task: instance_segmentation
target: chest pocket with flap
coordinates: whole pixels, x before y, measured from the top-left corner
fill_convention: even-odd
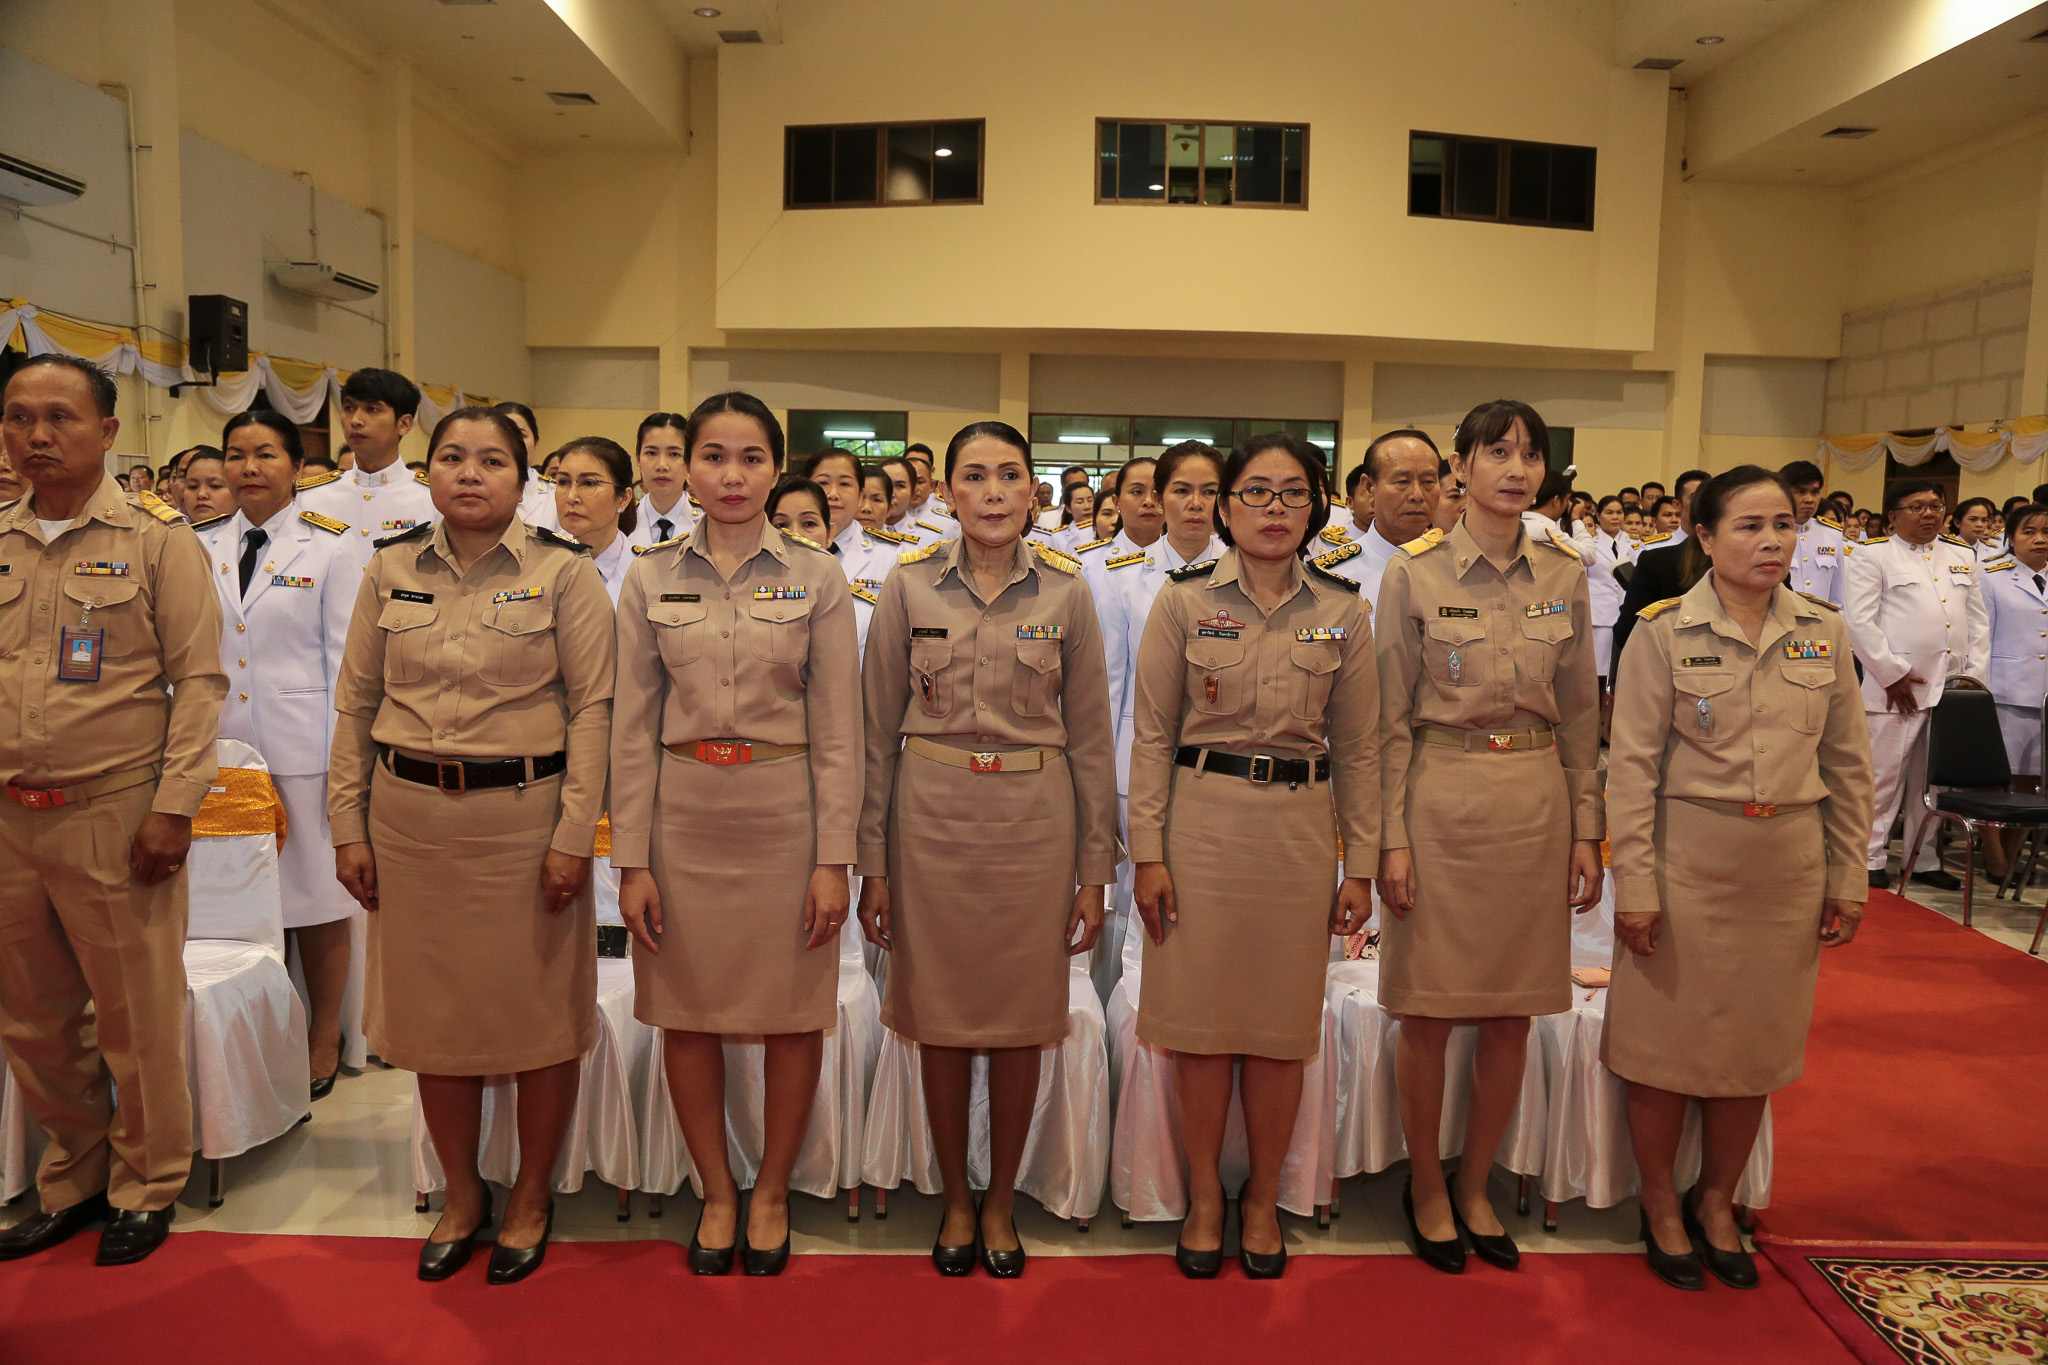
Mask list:
[[[1485,646],[1487,631],[1484,620],[1461,618],[1431,618],[1424,621],[1424,664],[1429,675],[1436,683],[1457,687],[1479,686],[1489,675]]]
[[[1244,666],[1246,650],[1241,640],[1199,637],[1186,642],[1185,657],[1188,663],[1190,696],[1196,710],[1209,714],[1226,715],[1238,713],[1247,703],[1249,669]]]
[[[658,650],[665,666],[674,670],[694,663],[703,655],[708,629],[706,622],[708,607],[701,602],[655,602],[647,604],[646,616],[654,631]]]
[[[438,618],[438,604],[409,602],[388,599],[380,612],[378,626],[384,633],[384,675],[387,683],[408,684],[420,681],[425,675],[432,626]]]
[[[558,659],[553,631],[554,609],[551,597],[493,604],[484,617],[486,649],[478,671],[483,681],[496,685],[527,686],[550,677],[557,671]]]

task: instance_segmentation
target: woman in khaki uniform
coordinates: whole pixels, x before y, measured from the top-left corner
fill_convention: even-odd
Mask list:
[[[1240,1199],[1241,1261],[1248,1277],[1277,1278],[1286,1262],[1277,1209],[1279,1177],[1300,1103],[1303,1063],[1320,1049],[1324,978],[1331,934],[1356,933],[1371,912],[1367,878],[1338,878],[1339,835],[1354,849],[1378,849],[1378,687],[1367,607],[1353,583],[1300,556],[1329,517],[1321,456],[1305,444],[1278,434],[1251,439],[1225,461],[1216,518],[1224,555],[1173,571],[1154,602],[1137,655],[1129,811],[1135,901],[1148,931],[1137,1028],[1142,1041],[1174,1051],[1177,1107],[1189,1169],[1190,1209],[1175,1256],[1185,1274],[1208,1279],[1220,1269],[1225,1207],[1218,1169],[1237,1056],[1243,1056],[1243,1106],[1252,1172]]]
[[[723,1034],[762,1035],[766,1046],[764,1148],[745,1232],[746,1274],[779,1275],[789,1257],[788,1186],[817,1090],[824,1030],[836,1021],[837,934],[849,911],[848,875],[861,796],[860,704],[852,600],[845,578],[830,555],[769,525],[766,506],[785,452],[782,429],[760,400],[736,391],[707,398],[692,414],[684,437],[689,483],[704,516],[685,537],[651,547],[629,570],[618,611],[620,675],[612,766],[612,860],[621,870],[621,913],[635,937],[636,1018],[664,1029],[665,1064],[680,1126],[704,1186],[705,1208],[689,1251],[689,1267],[698,1274],[726,1274],[739,1241],[738,1192],[727,1157]]]
[[[1117,860],[1113,741],[1104,652],[1093,605],[1073,559],[1022,539],[1032,512],[1033,477],[1027,440],[1008,424],[984,421],[955,435],[944,459],[961,537],[906,553],[877,596],[864,662],[867,771],[859,840],[862,923],[869,940],[893,954],[883,1023],[919,1046],[925,1097],[944,1190],[945,1214],[932,1256],[942,1274],[968,1274],[981,1244],[984,1267],[1001,1278],[1021,1274],[1025,1260],[1012,1217],[1014,1186],[1036,1099],[1041,1049],[1067,1035],[1067,956],[1092,949]],[[978,1221],[967,1174],[969,1079],[973,1052],[989,1052],[990,1174]]]
[[[516,519],[526,465],[524,440],[508,419],[471,406],[443,418],[429,442],[429,485],[440,520],[379,541],[359,593],[338,680],[328,799],[338,878],[370,913],[366,1029],[373,1051],[418,1075],[420,1104],[447,1179],[447,1210],[419,1257],[421,1279],[445,1279],[468,1261],[471,1235],[490,1221],[490,1199],[476,1167],[484,1077],[515,1073],[521,1162],[489,1268],[492,1283],[520,1280],[541,1262],[552,1217],[551,1174],[577,1095],[580,1057],[596,1043],[594,921],[590,874],[596,824],[602,814],[614,673],[611,601],[581,546]]]
[[[1713,567],[1686,595],[1646,607],[1622,661],[1608,764],[1618,942],[1602,1053],[1608,1066],[1629,1083],[1628,1116],[1642,1183],[1643,1230],[1653,1270],[1680,1288],[1704,1287],[1700,1261],[1731,1286],[1754,1287],[1758,1276],[1736,1233],[1731,1200],[1754,1143],[1768,1096],[1800,1076],[1821,948],[1853,940],[1867,893],[1864,853],[1872,816],[1873,780],[1868,732],[1844,622],[1836,608],[1783,586],[1797,535],[1790,492],[1777,474],[1749,465],[1710,479],[1694,497],[1699,545]],[[1704,1148],[1701,1175],[1682,1209],[1672,1180],[1687,1100],[1703,1098]]]
[[[1474,409],[1457,427],[1452,474],[1466,489],[1465,511],[1447,533],[1428,532],[1393,558],[1382,581],[1376,636],[1381,683],[1384,822],[1378,875],[1383,915],[1380,1003],[1402,1019],[1395,1065],[1413,1188],[1403,1198],[1419,1256],[1439,1270],[1462,1272],[1466,1236],[1482,1259],[1508,1269],[1518,1264],[1518,1250],[1490,1207],[1485,1185],[1519,1093],[1530,1017],[1570,1008],[1570,916],[1600,898],[1603,821],[1598,769],[1599,703],[1587,579],[1580,556],[1560,534],[1531,535],[1522,520],[1546,473],[1550,436],[1540,416],[1524,403],[1498,399]],[[1438,1153],[1447,1042],[1454,1026],[1478,1023],[1472,1103],[1455,1197],[1447,1188]]]

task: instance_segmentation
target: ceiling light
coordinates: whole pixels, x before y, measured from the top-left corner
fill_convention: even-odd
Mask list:
[[[1314,438],[1310,438],[1309,443],[1323,449],[1333,449],[1337,446],[1334,440]]]
[[[1111,438],[1105,435],[1081,434],[1062,434],[1057,437],[1058,443],[1071,444],[1105,445],[1111,443]]]
[[[1725,40],[1725,37],[1708,35],[1700,37],[1695,40],[1696,44],[1704,46],[1710,46],[1722,44]]]
[[[1192,441],[1208,444],[1213,438],[1206,434],[1197,434],[1195,435],[1168,435],[1161,438],[1166,444],[1171,445]]]
[[[1152,184],[1148,186],[1148,190],[1155,192],[1163,192],[1165,188],[1163,184]]]
[[[827,438],[867,440],[874,439],[876,434],[873,430],[825,429],[821,434]]]
[[[944,147],[940,147],[935,150],[935,155],[939,157],[946,157],[952,155],[952,149]]]
[[[694,9],[692,13],[697,17],[709,19],[718,17],[723,13],[720,9],[706,6]]]

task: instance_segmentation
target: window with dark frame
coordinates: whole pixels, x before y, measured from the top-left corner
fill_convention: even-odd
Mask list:
[[[1590,231],[1594,225],[1596,148],[1415,131],[1410,134],[1409,214]]]
[[[1103,119],[1097,121],[1097,202],[1108,204],[1155,204],[1281,208],[1306,208],[1308,126],[1304,125]]]
[[[785,131],[785,206],[791,208],[825,208],[973,204],[981,202],[983,120],[965,121],[844,125],[790,126]]]

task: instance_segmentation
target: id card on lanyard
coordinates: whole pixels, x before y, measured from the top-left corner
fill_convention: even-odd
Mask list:
[[[79,624],[75,627],[66,626],[61,629],[57,677],[59,681],[92,683],[100,680],[105,636],[104,628],[89,628],[89,618],[94,604],[86,603],[81,611]]]

